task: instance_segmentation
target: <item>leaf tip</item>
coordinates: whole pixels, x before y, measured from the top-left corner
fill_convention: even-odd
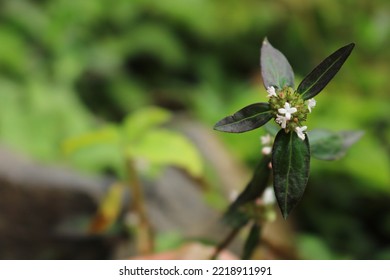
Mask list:
[[[351,53],[355,46],[355,44],[356,43],[352,42],[350,43],[343,48],[347,50],[346,52],[348,53],[348,57],[350,53]]]
[[[220,132],[237,133],[237,132],[228,125],[225,125],[227,124],[223,122],[226,118],[218,122],[214,125],[213,129]]]
[[[213,127],[214,130],[219,131],[223,131],[223,129],[221,127],[221,121],[218,121]]]

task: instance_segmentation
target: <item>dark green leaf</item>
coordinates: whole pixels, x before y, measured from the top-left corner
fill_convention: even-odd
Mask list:
[[[267,157],[263,157],[256,167],[253,176],[248,184],[244,190],[230,206],[224,215],[223,220],[228,224],[234,227],[238,228],[244,226],[248,222],[250,218],[243,207],[246,204],[254,201],[262,195],[267,185],[270,175],[270,167],[269,169],[270,158],[266,156]]]
[[[295,132],[284,133],[286,132],[284,130],[280,130],[275,139],[272,155],[272,166],[274,181],[275,194],[283,216],[286,219],[289,214],[299,201],[304,192],[308,180],[310,164],[310,150],[308,138],[307,136],[304,141],[299,138]]]
[[[347,131],[333,132],[326,130],[313,130],[308,133],[310,140],[311,156],[323,160],[336,160],[342,158],[346,153],[350,146],[360,139],[363,134],[363,131]]]
[[[260,239],[261,227],[258,223],[254,223],[252,226],[243,248],[242,260],[249,260],[253,254],[254,251],[259,244],[260,243]]]
[[[273,117],[269,103],[256,103],[247,106],[230,116],[228,116],[219,121],[214,127],[214,129],[225,132],[238,133],[244,132],[255,129],[263,125],[269,121]]]
[[[267,38],[265,38],[262,45],[261,50],[261,59],[260,57],[261,70],[263,81],[265,87],[275,86],[281,89],[285,86],[288,86],[294,88],[294,73],[288,61],[284,55],[280,51],[276,49],[268,42]]]
[[[313,97],[319,93],[329,82],[336,74],[340,69],[352,51],[355,45],[354,43],[351,43],[339,49],[324,60],[306,76],[297,88],[297,92],[301,94],[305,100],[309,99]]]

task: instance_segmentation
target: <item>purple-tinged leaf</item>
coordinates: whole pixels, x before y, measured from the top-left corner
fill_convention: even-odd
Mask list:
[[[313,130],[308,133],[310,140],[311,156],[318,159],[323,160],[337,160],[343,157],[346,153],[349,148],[362,137],[363,133],[362,131],[347,131],[333,132],[326,130]]]
[[[263,125],[269,121],[273,117],[271,109],[269,103],[256,103],[247,106],[232,115],[226,117],[215,124],[214,129],[220,131],[234,133],[239,133],[249,131],[257,128]]]
[[[339,49],[325,59],[305,77],[298,87],[297,92],[302,95],[303,99],[306,100],[311,98],[318,94],[330,81],[336,74],[340,69],[352,51],[355,45],[354,43],[351,43]]]
[[[288,86],[294,88],[294,73],[288,61],[284,55],[278,50],[273,47],[265,37],[261,49],[260,63],[261,65],[261,70],[263,81],[265,88],[272,86],[282,89],[283,87]]]
[[[308,136],[302,141],[295,132],[286,133],[282,128],[277,135],[274,142],[272,156],[272,166],[274,182],[274,188],[276,197],[283,216],[286,219],[292,209],[296,206],[303,194],[309,177],[310,161],[310,150]]]

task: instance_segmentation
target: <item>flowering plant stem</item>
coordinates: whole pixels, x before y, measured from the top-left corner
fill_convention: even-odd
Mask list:
[[[334,133],[326,131],[316,130],[307,132],[307,127],[304,123],[317,104],[313,98],[327,85],[340,69],[353,50],[354,43],[349,44],[337,50],[326,58],[305,77],[295,91],[294,86],[294,73],[288,61],[282,53],[276,49],[265,39],[262,44],[260,61],[262,78],[269,98],[268,102],[255,103],[247,106],[233,114],[222,119],[215,124],[214,129],[225,132],[240,133],[258,128],[268,123],[273,118],[280,130],[271,129],[274,137],[273,144],[270,136],[262,137],[263,146],[262,151],[264,156],[257,167],[251,180],[243,191],[229,207],[224,216],[224,221],[233,227],[233,230],[217,248],[214,257],[228,243],[234,238],[238,231],[250,221],[254,222],[248,238],[245,244],[243,257],[248,258],[251,254],[255,245],[260,242],[259,236],[263,223],[270,218],[266,196],[262,197],[272,173],[274,195],[285,220],[299,202],[305,190],[309,178],[310,162],[311,156],[321,159],[332,160],[342,157],[350,146],[360,138],[362,132],[346,132]],[[313,143],[309,142],[309,137],[313,139]]]

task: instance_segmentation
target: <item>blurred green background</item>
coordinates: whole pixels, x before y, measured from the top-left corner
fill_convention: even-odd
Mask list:
[[[175,113],[185,113],[212,130],[214,123],[248,104],[266,100],[266,92],[261,82],[259,60],[261,42],[266,35],[273,45],[284,53],[295,71],[297,84],[320,61],[338,48],[350,42],[357,43],[354,51],[337,76],[316,99],[317,106],[307,122],[308,128],[347,129],[365,130],[365,135],[342,160],[335,162],[321,162],[313,159],[310,182],[302,202],[295,211],[293,218],[297,234],[297,245],[303,258],[388,259],[390,254],[390,93],[387,87],[390,74],[390,2],[386,0],[311,1],[307,0],[260,1],[150,0],[88,0],[82,1],[52,0],[18,1],[0,2],[0,142],[45,163],[65,163],[84,172],[102,173],[107,170],[104,162],[86,159],[76,160],[65,156],[61,147],[65,140],[96,129],[103,125],[120,123],[130,113],[150,105],[161,106]],[[216,133],[234,155],[249,167],[253,167],[260,149],[259,136],[263,134],[262,129],[238,135]]]

